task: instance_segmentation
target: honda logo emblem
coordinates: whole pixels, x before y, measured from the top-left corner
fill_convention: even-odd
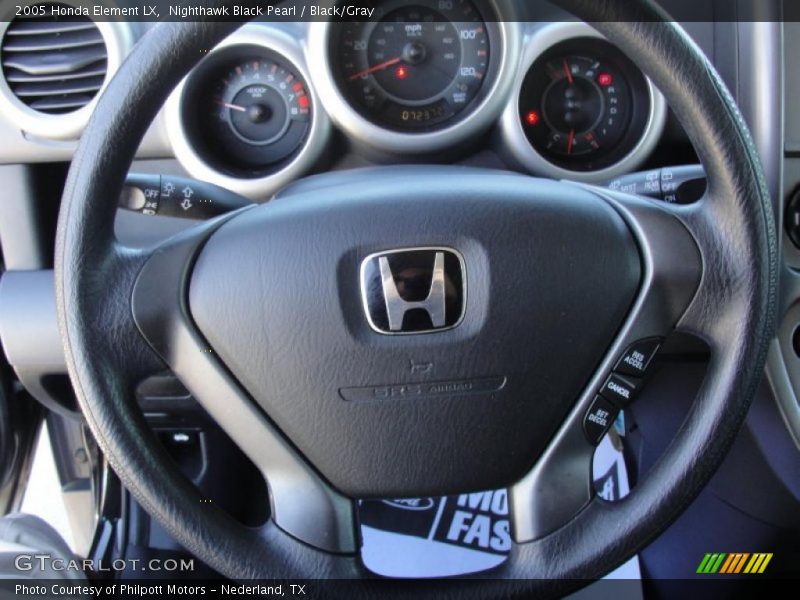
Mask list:
[[[366,258],[361,264],[361,292],[368,322],[375,331],[389,335],[425,333],[450,329],[458,325],[463,317],[465,306],[465,270],[463,257],[453,249],[431,247],[396,250],[374,254]]]

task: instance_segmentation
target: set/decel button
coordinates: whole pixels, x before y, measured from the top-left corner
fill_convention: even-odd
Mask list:
[[[591,406],[587,412],[584,421],[584,431],[589,442],[596,446],[599,443],[614,421],[619,411],[617,407],[603,397],[598,395],[594,399]]]

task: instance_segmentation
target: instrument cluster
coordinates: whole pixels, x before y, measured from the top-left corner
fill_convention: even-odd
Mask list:
[[[191,175],[261,200],[312,169],[327,148],[331,131],[337,128],[353,146],[386,161],[401,161],[426,156],[435,163],[435,154],[486,141],[513,167],[536,175],[590,181],[606,180],[636,168],[659,141],[666,115],[664,99],[632,62],[588,25],[579,22],[523,23],[506,20],[489,4],[463,0],[379,0],[371,20],[360,22],[314,22],[305,27],[303,37],[265,23],[248,24],[212,51],[174,91],[167,106],[167,130],[177,158]],[[485,137],[495,126],[500,136]]]

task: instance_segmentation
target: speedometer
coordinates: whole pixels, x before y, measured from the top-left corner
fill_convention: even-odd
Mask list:
[[[469,109],[480,94],[490,68],[490,37],[482,16],[470,0],[416,0],[413,4],[390,0],[379,5],[380,17],[370,21],[343,24],[331,38],[331,48],[337,85],[350,103],[363,116],[372,122],[396,131],[433,131],[447,126],[453,118]]]

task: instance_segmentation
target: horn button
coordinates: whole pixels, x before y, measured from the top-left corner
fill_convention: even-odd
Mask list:
[[[565,184],[500,173],[428,169],[403,178],[394,171],[378,171],[351,183],[326,177],[227,221],[209,240],[198,257],[190,281],[189,304],[193,319],[220,359],[279,428],[335,488],[353,497],[402,497],[500,488],[518,480],[535,462],[598,365],[634,301],[643,274],[638,248],[625,222],[610,205],[587,190]]]

